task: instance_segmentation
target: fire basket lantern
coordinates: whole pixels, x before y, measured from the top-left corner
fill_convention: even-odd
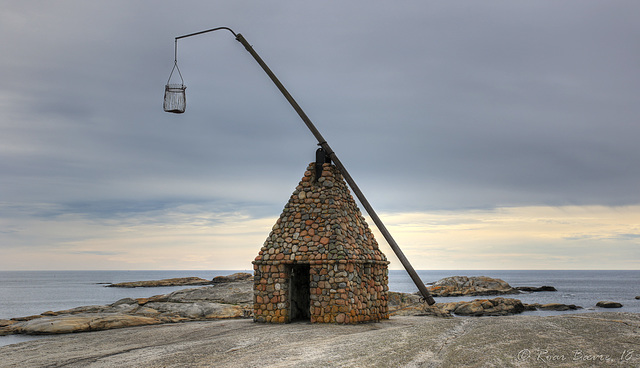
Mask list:
[[[182,84],[168,84],[165,86],[164,101],[164,111],[174,113],[180,114],[185,112],[186,104],[186,97],[185,92],[186,86]]]
[[[176,47],[174,65],[171,71],[169,78],[165,87],[163,108],[165,112],[180,114],[185,112],[186,104],[186,95],[185,93],[186,87],[177,63],[177,42]],[[171,79],[176,69],[180,78],[180,83],[171,83]]]

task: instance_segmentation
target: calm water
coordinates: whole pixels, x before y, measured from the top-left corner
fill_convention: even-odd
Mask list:
[[[50,310],[56,311],[87,305],[100,305],[109,304],[126,297],[136,298],[168,293],[185,287],[141,288],[128,289],[104,287],[104,283],[115,283],[128,281],[151,280],[179,277],[195,276],[207,279],[236,272],[252,272],[252,270],[226,271],[188,271],[0,271],[0,319],[4,319],[38,314]],[[486,276],[503,279],[512,286],[536,286],[551,285],[559,291],[514,295],[524,303],[550,303],[554,302],[579,305],[586,308],[578,312],[604,311],[594,306],[598,301],[605,300],[617,301],[623,304],[623,308],[613,311],[640,313],[640,300],[633,299],[640,294],[640,271],[488,271],[451,270],[447,271],[417,271],[424,283],[434,282],[442,278],[455,275],[466,276]],[[390,291],[415,292],[417,289],[405,271],[390,271],[389,283]],[[0,336],[0,346],[31,339],[27,336]],[[436,298],[436,302],[471,300],[478,297],[466,298]],[[574,313],[574,312],[526,312],[526,314],[543,315]]]

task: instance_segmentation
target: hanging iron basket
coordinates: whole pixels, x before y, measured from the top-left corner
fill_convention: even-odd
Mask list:
[[[182,84],[165,84],[164,103],[164,111],[174,113],[184,113],[186,106],[186,93],[185,95],[186,86]]]
[[[185,92],[186,88],[180,71],[177,64],[175,60],[174,65],[166,85],[165,84],[164,101],[163,107],[165,112],[168,112],[180,114],[185,112],[186,104],[186,96]],[[174,70],[177,70],[181,80],[181,84],[171,84],[171,78]]]

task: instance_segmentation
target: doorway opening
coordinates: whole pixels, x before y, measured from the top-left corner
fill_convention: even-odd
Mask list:
[[[295,264],[291,266],[289,283],[290,287],[289,297],[290,303],[290,322],[299,321],[310,321],[310,264]]]

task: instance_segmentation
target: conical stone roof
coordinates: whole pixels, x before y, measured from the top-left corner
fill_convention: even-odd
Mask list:
[[[383,263],[388,263],[383,253],[378,249],[378,245],[370,229],[351,195],[347,185],[337,167],[327,163],[323,164],[321,175],[317,179],[315,173],[315,163],[311,163],[307,169],[265,242],[254,262],[258,264],[297,263],[309,263],[314,264],[335,261]]]

